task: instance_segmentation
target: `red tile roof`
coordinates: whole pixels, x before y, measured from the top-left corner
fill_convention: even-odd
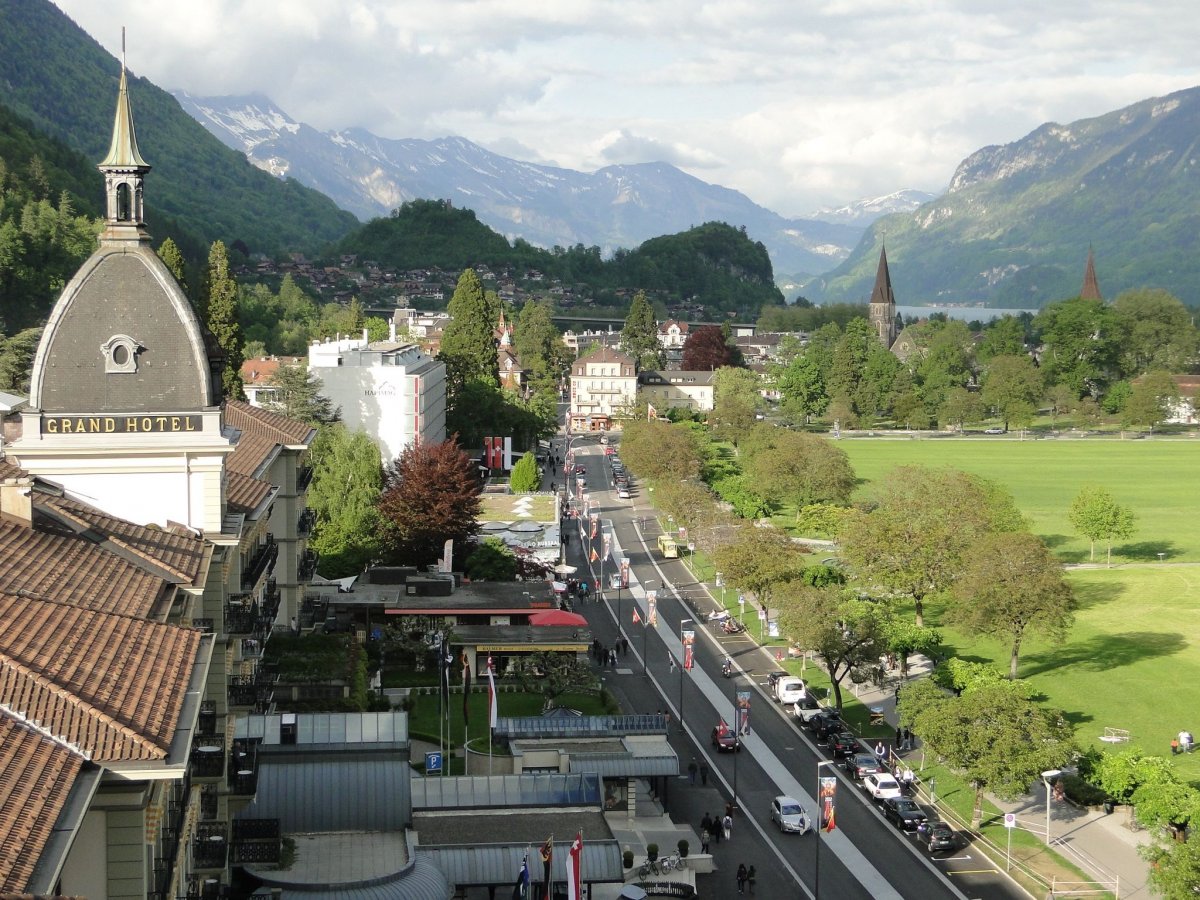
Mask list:
[[[19,893],[25,890],[83,763],[82,757],[30,727],[10,717],[0,716],[0,891],[6,894]]]
[[[227,460],[227,470],[252,477],[261,475],[263,466],[271,459],[278,447],[311,443],[316,433],[315,429],[305,423],[255,407],[241,401],[227,401],[225,409],[225,420],[228,425],[242,432],[234,451]]]
[[[168,582],[102,549],[90,541],[7,522],[0,522],[0,590],[50,599],[80,607],[142,617],[148,617],[160,601],[171,594]]]
[[[0,704],[98,761],[163,759],[167,756],[195,663],[201,636],[196,630],[72,606],[68,604],[0,592]]]
[[[227,471],[227,502],[231,512],[249,514],[256,510],[260,505],[272,492],[274,488],[270,482],[256,478],[234,471]]]
[[[244,361],[240,371],[244,384],[251,386],[258,386],[269,382],[281,365],[300,367],[305,365],[306,361],[304,357],[271,357],[249,359]]]

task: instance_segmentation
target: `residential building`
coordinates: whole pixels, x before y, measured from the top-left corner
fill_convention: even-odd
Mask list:
[[[306,363],[305,358],[286,356],[282,357],[270,356],[244,360],[241,369],[244,393],[251,406],[262,407],[276,394],[271,384],[277,371],[281,366],[304,367]]]
[[[656,371],[647,370],[637,373],[639,399],[648,402],[661,416],[670,408],[682,407],[697,412],[711,411],[714,406],[714,374],[713,370],[701,371],[667,370]]]
[[[658,325],[658,340],[661,347],[665,350],[681,350],[688,336],[689,328],[688,324],[674,319],[668,319]]]
[[[602,348],[576,360],[571,369],[570,400],[570,430],[575,431],[603,431],[612,427],[616,416],[632,408],[636,400],[637,386],[636,364],[632,357],[610,348]]]
[[[309,347],[308,363],[310,372],[322,380],[322,394],[341,410],[342,420],[348,429],[364,431],[379,447],[384,464],[396,460],[411,443],[440,443],[446,438],[446,372],[444,364],[424,352],[414,344],[395,340],[369,342],[365,330],[362,337],[315,341]]]

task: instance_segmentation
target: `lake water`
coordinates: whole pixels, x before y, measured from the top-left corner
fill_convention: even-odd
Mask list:
[[[897,305],[897,311],[906,324],[931,315],[935,313],[945,313],[948,318],[961,320],[967,322],[975,320],[986,322],[1008,315],[1016,316],[1024,312],[1035,312],[1037,310],[972,307],[943,307],[921,306],[905,306]]]

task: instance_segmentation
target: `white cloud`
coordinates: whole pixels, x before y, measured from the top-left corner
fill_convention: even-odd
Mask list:
[[[589,170],[614,162],[669,161],[707,180],[742,190],[762,204],[789,215],[908,187],[940,190],[962,158],[985,144],[1014,141],[1046,120],[1066,122],[1200,83],[1200,22],[1192,0],[1007,0],[833,0],[811,5],[777,0],[414,0],[348,0],[333,5],[325,0],[106,0],[54,0],[102,44],[117,52],[120,21],[129,25],[129,63],[136,73],[198,95],[265,93],[293,117],[323,130],[360,126],[386,137],[431,137],[456,134],[521,157]]]

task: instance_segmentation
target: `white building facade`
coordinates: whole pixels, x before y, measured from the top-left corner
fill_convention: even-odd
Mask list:
[[[394,460],[412,443],[440,443],[446,439],[446,379],[445,366],[413,344],[395,341],[369,342],[365,336],[361,338],[341,338],[314,343],[309,347],[308,370],[322,381],[321,393],[341,410],[342,420],[350,430],[362,430],[378,444],[385,465]]]
[[[636,402],[637,386],[636,364],[632,357],[615,350],[603,348],[579,359],[572,365],[570,392],[571,403],[570,418],[572,431],[602,431],[612,427],[615,416],[631,409]]]

